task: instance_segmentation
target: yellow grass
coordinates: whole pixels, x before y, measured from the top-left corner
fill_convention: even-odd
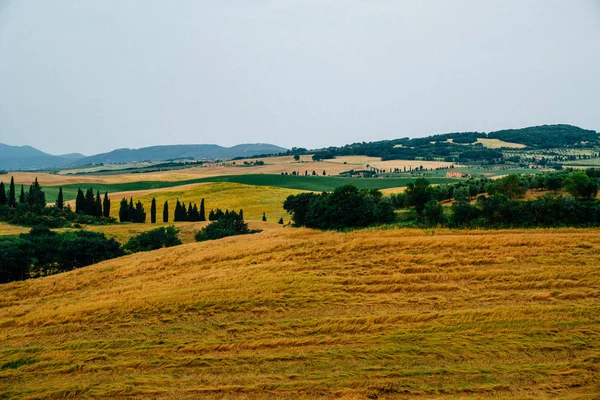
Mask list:
[[[9,224],[5,222],[0,222],[0,236],[7,235],[17,235],[21,233],[27,233],[30,229],[30,228],[14,225]]]
[[[598,311],[600,304],[600,230],[463,231],[433,230],[366,230],[347,234],[283,228],[254,235],[187,245],[129,256],[56,276],[0,286],[0,398],[59,398],[68,397],[181,399],[328,398],[363,399],[372,398],[597,398],[600,388],[600,329]]]
[[[477,141],[478,143],[482,143],[484,147],[493,149],[502,148],[514,148],[519,149],[527,147],[526,145],[517,143],[507,142],[503,141],[499,139],[492,139],[478,138]]]
[[[276,222],[282,217],[287,224],[289,216],[282,207],[283,202],[289,195],[301,193],[302,191],[290,189],[229,183],[208,183],[180,188],[155,191],[139,191],[116,193],[111,194],[111,216],[118,218],[120,201],[123,197],[128,198],[133,197],[135,202],[141,200],[147,213],[147,222],[150,222],[149,212],[152,198],[155,197],[157,202],[157,220],[162,221],[162,213],[164,201],[169,201],[170,220],[172,220],[176,201],[184,202],[187,208],[190,202],[197,203],[199,208],[201,199],[205,197],[205,205],[207,218],[210,210],[218,208],[238,211],[243,208],[245,220],[261,220],[264,211],[268,221]]]

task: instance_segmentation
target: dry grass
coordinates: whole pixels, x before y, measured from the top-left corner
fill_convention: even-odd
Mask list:
[[[600,267],[600,230],[467,231],[429,230],[366,230],[347,234],[283,228],[255,235],[187,245],[125,257],[61,275],[0,286],[0,396],[22,398],[94,397],[99,398],[347,398],[597,398],[600,388]]]
[[[0,222],[0,236],[13,235],[17,235],[22,233],[26,233],[31,229],[29,228],[16,225],[12,225],[5,222]]]
[[[504,148],[513,148],[520,149],[528,147],[523,144],[508,142],[503,141],[499,139],[492,139],[478,138],[477,141],[478,143],[482,143],[484,147],[493,149]]]

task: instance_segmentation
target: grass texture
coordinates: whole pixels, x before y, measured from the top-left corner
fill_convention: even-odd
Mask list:
[[[207,398],[215,399],[328,398],[356,399],[433,398],[597,398],[600,388],[600,230],[459,231],[439,230],[367,230],[345,233],[283,228],[252,235],[186,245],[128,256],[59,275],[0,286],[0,398],[61,398],[66,397],[184,399]]]

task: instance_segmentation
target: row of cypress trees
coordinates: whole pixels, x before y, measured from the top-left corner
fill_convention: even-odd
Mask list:
[[[76,199],[76,205],[75,212],[98,217],[104,217],[108,218],[110,215],[110,200],[108,196],[108,192],[105,192],[103,200],[98,190],[97,193],[94,197],[94,189],[90,187],[87,191],[85,195],[81,189],[78,189],[78,193]],[[58,208],[63,209],[64,205],[62,192],[62,188],[60,188],[56,204]]]
[[[177,200],[174,213],[174,221],[189,221],[193,222],[200,221],[206,221],[206,216],[205,209],[204,200],[202,198],[199,209],[196,204],[190,202],[188,207],[186,209],[185,203],[181,203]]]
[[[25,204],[25,203],[38,208],[42,208],[46,206],[45,195],[37,179],[31,184],[27,194],[26,193],[22,184],[18,204],[16,197],[16,190],[14,181],[14,177],[11,177],[11,181],[9,187],[9,191],[7,195],[4,183],[0,181],[0,206],[5,205],[15,208],[19,204]]]
[[[120,201],[119,218],[120,222],[127,222],[144,223],[146,220],[146,213],[143,204],[138,200],[134,207],[133,198],[130,198],[129,202],[124,198]]]

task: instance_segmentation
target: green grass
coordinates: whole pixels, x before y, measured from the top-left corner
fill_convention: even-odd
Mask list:
[[[405,186],[416,179],[415,177],[378,179],[374,178],[356,178],[312,176],[301,176],[262,174],[251,174],[247,175],[237,175],[208,177],[174,182],[164,181],[145,181],[126,183],[105,184],[95,183],[87,183],[62,185],[64,200],[71,200],[76,198],[78,187],[85,191],[91,185],[95,191],[99,190],[103,194],[106,190],[110,193],[129,191],[158,189],[196,183],[215,182],[229,182],[260,186],[268,186],[301,190],[320,191],[331,191],[340,186],[348,184],[353,184],[360,188],[369,189],[382,189]],[[45,190],[47,202],[53,202],[58,194],[59,186],[45,186]],[[447,183],[455,180],[446,178],[427,178],[433,184]]]

